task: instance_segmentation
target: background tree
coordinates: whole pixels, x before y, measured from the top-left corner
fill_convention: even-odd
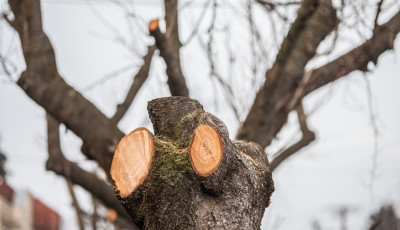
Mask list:
[[[392,9],[398,9],[397,2],[385,3],[381,1],[377,2],[376,7],[358,8],[352,1],[336,3],[333,8],[331,1],[276,2],[258,1],[256,5],[249,1],[246,14],[250,29],[251,54],[254,61],[249,65],[243,67],[254,76],[248,81],[236,81],[235,74],[226,73],[222,70],[227,65],[231,70],[243,65],[243,61],[235,61],[234,49],[227,49],[228,63],[222,65],[216,53],[216,45],[223,35],[230,34],[234,28],[228,27],[221,29],[216,22],[220,8],[231,7],[227,2],[221,3],[214,1],[207,1],[204,5],[204,12],[210,9],[209,22],[205,42],[199,31],[205,23],[202,16],[194,26],[191,35],[197,36],[200,46],[206,51],[211,85],[216,87],[215,100],[223,100],[230,108],[240,125],[236,138],[242,140],[253,141],[265,148],[269,146],[287,121],[289,113],[295,110],[298,116],[298,122],[303,136],[299,141],[275,154],[271,162],[271,168],[275,169],[290,156],[314,140],[316,136],[308,127],[302,101],[304,97],[315,90],[356,70],[367,71],[369,62],[376,63],[380,55],[393,47],[395,38],[400,29],[400,14]],[[150,45],[125,99],[117,106],[114,114],[108,117],[84,96],[64,81],[57,69],[54,50],[42,28],[40,1],[9,1],[11,13],[4,14],[4,18],[19,34],[26,65],[26,69],[18,79],[17,84],[37,103],[45,109],[48,114],[48,143],[49,157],[46,167],[89,191],[106,206],[117,211],[122,222],[127,216],[115,198],[109,184],[64,158],[59,145],[58,122],[62,123],[83,140],[82,153],[89,159],[94,160],[107,175],[110,170],[112,156],[118,142],[124,134],[117,125],[127,111],[139,90],[147,78],[155,46]],[[179,37],[178,23],[179,13],[184,6],[178,7],[177,1],[165,1],[165,32],[153,33],[159,53],[166,66],[167,83],[171,94],[194,97],[199,96],[186,84],[190,76],[185,77],[182,68],[185,64],[179,53],[182,43]],[[284,33],[274,33],[277,52],[266,53],[266,47],[262,38],[263,28],[255,24],[252,11],[254,6],[264,8],[273,25],[287,28]],[[366,30],[370,36],[340,55],[334,49],[341,35],[352,22],[359,23],[357,27],[362,37]],[[13,80],[8,59],[2,54],[3,71]],[[362,15],[368,11],[374,12],[374,19],[367,23]],[[129,47],[129,43],[117,36],[120,42]],[[248,99],[249,87],[255,101]],[[381,15],[385,15],[389,20],[380,22]],[[117,2],[128,14],[130,9]],[[184,43],[185,46],[192,40],[191,36]]]

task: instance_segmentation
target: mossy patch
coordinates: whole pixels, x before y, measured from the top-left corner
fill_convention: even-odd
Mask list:
[[[165,141],[154,137],[155,154],[152,163],[152,167],[155,171],[155,173],[159,174],[162,178],[175,181],[175,180],[180,178],[186,172],[191,169],[191,165],[190,160],[188,154],[188,148],[181,148],[177,147],[174,142],[169,141]]]

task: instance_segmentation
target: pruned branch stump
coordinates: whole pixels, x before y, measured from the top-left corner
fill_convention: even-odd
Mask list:
[[[148,130],[144,128],[135,129],[121,140],[115,152],[111,168],[111,176],[113,180],[115,193],[136,225],[143,229],[259,229],[265,208],[269,205],[274,186],[267,158],[262,148],[257,144],[249,142],[230,140],[225,124],[212,114],[205,112],[199,102],[185,97],[169,97],[152,100],[148,104],[148,112],[154,128],[154,135]]]

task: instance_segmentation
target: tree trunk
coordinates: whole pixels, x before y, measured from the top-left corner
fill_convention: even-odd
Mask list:
[[[204,111],[202,107],[198,101],[183,97],[169,97],[153,100],[148,103],[148,111],[153,124],[155,135],[151,134],[147,129],[141,128],[135,130],[122,139],[116,150],[111,168],[111,176],[113,180],[115,193],[135,223],[142,229],[259,229],[265,208],[269,205],[274,186],[271,173],[266,155],[261,147],[256,143],[229,140],[227,128],[224,123],[214,116]]]

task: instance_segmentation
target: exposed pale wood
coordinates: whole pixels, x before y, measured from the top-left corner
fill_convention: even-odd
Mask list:
[[[190,158],[192,166],[196,173],[201,176],[206,177],[212,174],[218,167],[221,162],[223,154],[223,146],[221,138],[218,132],[212,126],[203,124],[198,126],[195,130],[190,144],[189,151]]]
[[[138,128],[127,135],[120,141],[115,152],[111,167],[111,176],[114,181],[115,187],[115,193],[122,197],[126,197],[138,187],[145,179],[150,167],[151,161],[154,151],[154,145],[151,133],[145,128]]]
[[[158,27],[159,23],[159,19],[153,19],[155,20],[151,20],[149,24],[149,30],[152,31],[156,30]]]

